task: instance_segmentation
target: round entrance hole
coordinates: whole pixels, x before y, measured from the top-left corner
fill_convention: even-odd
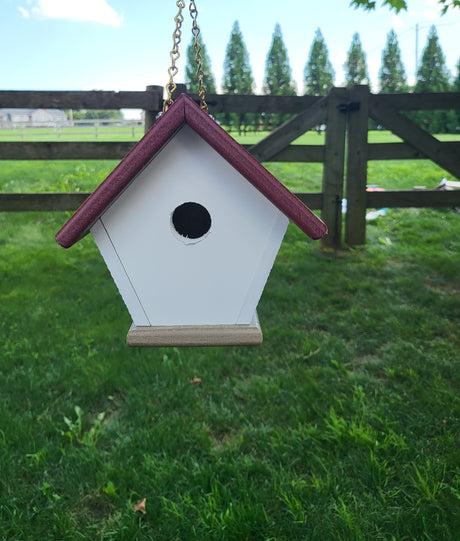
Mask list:
[[[211,217],[207,209],[199,203],[193,202],[185,202],[177,207],[172,214],[172,224],[176,232],[182,237],[186,239],[198,239],[204,236],[210,230],[211,224]]]

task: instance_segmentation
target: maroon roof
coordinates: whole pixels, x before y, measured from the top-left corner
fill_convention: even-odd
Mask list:
[[[183,93],[168,110],[162,115],[148,132],[131,150],[111,173],[87,199],[57,233],[56,240],[61,246],[68,248],[86,235],[94,224],[109,206],[147,165],[184,124],[188,124],[199,135],[303,231],[313,239],[318,239],[327,233],[327,227],[315,214],[285,187],[247,151],[239,144],[190,98]]]

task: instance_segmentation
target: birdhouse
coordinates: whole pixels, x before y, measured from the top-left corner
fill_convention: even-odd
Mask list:
[[[326,226],[301,202],[190,98],[183,93],[56,234],[56,241],[66,249],[91,232],[133,320],[127,339],[128,345],[216,345],[261,343],[262,335],[256,313],[257,306],[290,219],[314,240],[328,232]]]

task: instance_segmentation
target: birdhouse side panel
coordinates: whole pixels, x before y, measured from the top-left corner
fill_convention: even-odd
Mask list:
[[[130,284],[152,326],[185,325],[221,325],[250,324],[267,278],[280,245],[288,220],[275,206],[188,126],[184,126],[157,155],[101,217],[102,222]],[[133,316],[134,325],[140,325]]]
[[[279,212],[275,221],[274,219],[272,230],[268,232],[265,239],[266,243],[265,247],[261,252],[261,258],[259,266],[255,268],[250,281],[247,282],[247,289],[246,298],[238,319],[238,323],[246,321],[251,317],[251,311],[253,307],[258,305],[281,244],[289,224],[289,220],[283,213]]]
[[[93,226],[90,231],[105,262],[128,310],[133,320],[140,326],[147,326],[150,324],[147,316],[139,300],[120,259],[100,219]]]

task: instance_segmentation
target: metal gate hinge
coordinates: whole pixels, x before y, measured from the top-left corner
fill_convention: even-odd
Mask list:
[[[341,113],[360,111],[360,102],[349,102],[347,103],[343,103],[338,105],[338,108]]]

